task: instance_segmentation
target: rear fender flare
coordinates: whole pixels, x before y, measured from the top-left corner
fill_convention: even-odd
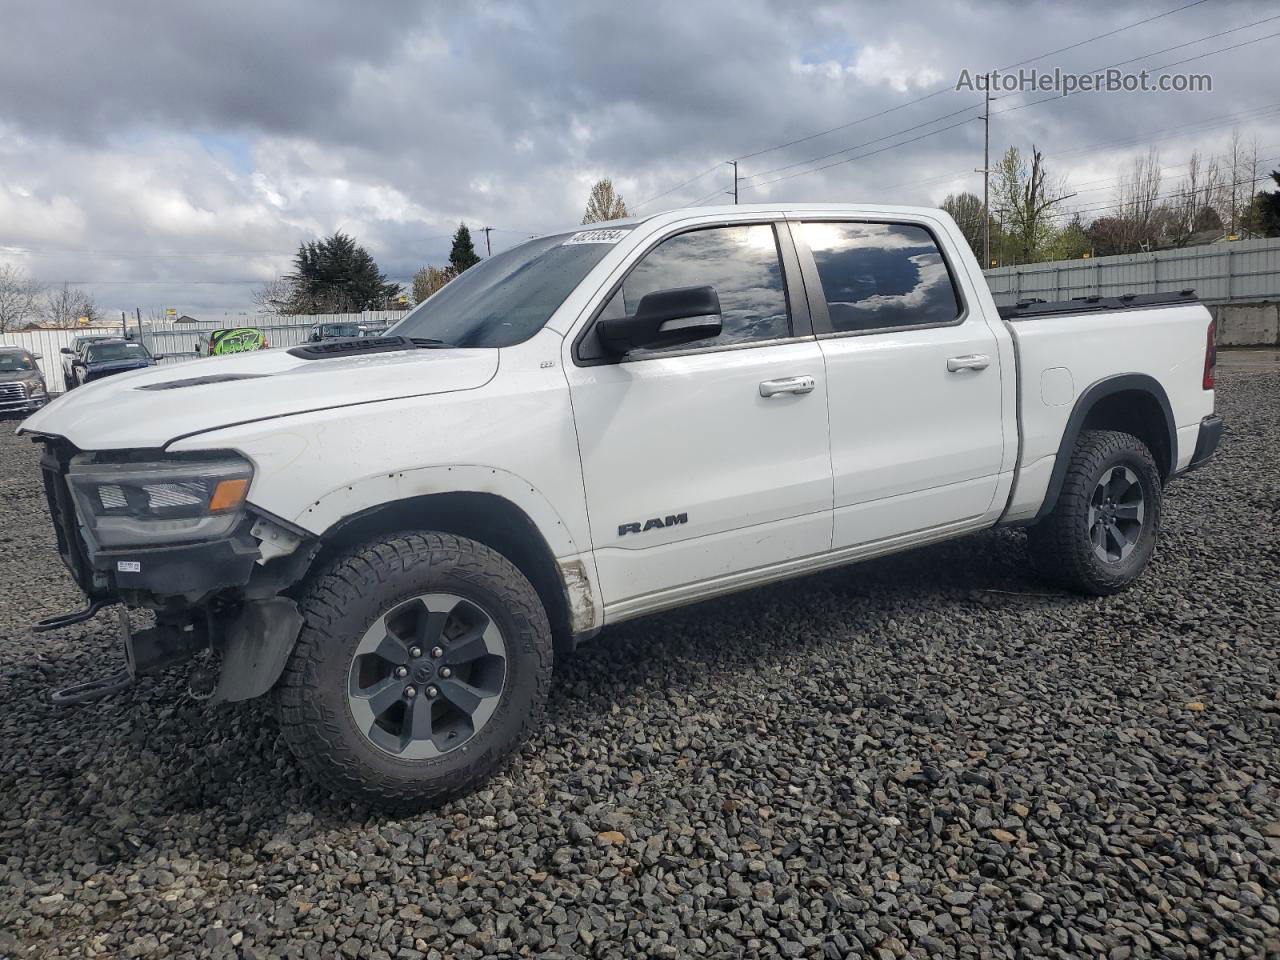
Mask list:
[[[1044,500],[1034,520],[1041,520],[1051,512],[1062,490],[1071,455],[1088,416],[1098,402],[1108,396],[1127,391],[1145,392],[1155,398],[1162,412],[1168,437],[1169,462],[1162,466],[1170,478],[1175,474],[1178,460],[1177,435],[1174,417],[1166,391],[1157,380],[1147,374],[1129,373],[1105,378],[1090,385],[1077,398],[1063,433]]]

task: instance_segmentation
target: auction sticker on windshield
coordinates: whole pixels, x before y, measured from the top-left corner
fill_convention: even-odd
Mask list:
[[[626,230],[616,229],[603,229],[601,230],[581,231],[574,234],[564,241],[563,245],[588,244],[615,244],[628,234]]]

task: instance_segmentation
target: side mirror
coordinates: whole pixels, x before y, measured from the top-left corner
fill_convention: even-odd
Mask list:
[[[597,325],[599,340],[610,352],[620,355],[639,349],[660,349],[718,336],[722,329],[722,316],[717,292],[713,286],[698,286],[656,291],[643,296],[632,317],[601,319]]]
[[[164,359],[166,355],[160,354],[152,354],[151,359],[158,361]]]
[[[36,353],[32,353],[31,356],[33,360],[39,360],[43,359],[42,354]]]
[[[62,354],[69,355],[73,355],[73,351],[67,347],[62,347],[60,351]]]

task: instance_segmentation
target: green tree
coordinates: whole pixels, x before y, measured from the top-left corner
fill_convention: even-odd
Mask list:
[[[400,293],[399,285],[388,281],[370,254],[349,235],[339,232],[329,237],[301,244],[294,259],[294,273],[285,278],[293,285],[289,312],[301,314],[360,311],[383,308]]]
[[[458,228],[453,237],[449,262],[456,275],[461,273],[480,262],[473,243],[470,231],[464,223],[460,223]]]
[[[414,276],[412,290],[415,303],[420,303],[440,289],[457,275],[452,266],[440,267],[428,265],[420,269]]]
[[[1008,242],[1002,245],[1003,254],[1019,264],[1044,259],[1045,249],[1053,237],[1052,208],[1068,197],[1065,180],[1050,175],[1043,161],[1043,156],[1033,145],[1031,163],[1027,162],[1016,147],[1010,146],[995,168],[992,206],[1003,213],[1003,231]]]
[[[1048,244],[1045,252],[1048,259],[1055,260],[1077,259],[1090,250],[1091,244],[1080,215],[1076,214],[1061,230],[1056,231]]]
[[[623,196],[616,193],[610,178],[603,178],[594,184],[589,195],[582,223],[587,224],[625,218],[629,215]]]

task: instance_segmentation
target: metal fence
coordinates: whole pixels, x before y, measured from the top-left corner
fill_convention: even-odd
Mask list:
[[[1190,248],[1098,258],[1048,262],[998,268],[984,271],[997,305],[1007,305],[1028,297],[1052,301],[1087,296],[1173,292],[1192,287],[1205,303],[1251,302],[1280,299],[1280,238],[1225,242]]]
[[[262,331],[272,349],[295,346],[306,341],[313,325],[324,323],[394,322],[404,316],[403,311],[378,311],[359,314],[335,314],[277,317],[243,318],[240,324],[229,321],[213,324],[144,324],[141,331],[141,340],[153,354],[162,356],[159,363],[165,365],[189,362],[199,358],[197,349],[203,337],[216,330],[232,327],[251,327]],[[71,347],[76,338],[85,335],[121,336],[126,328],[119,324],[65,329],[44,329],[1,334],[0,344],[20,346],[39,356],[37,364],[44,375],[49,391],[56,393],[65,391],[62,349]],[[127,327],[129,337],[139,338],[139,331],[135,324]]]

